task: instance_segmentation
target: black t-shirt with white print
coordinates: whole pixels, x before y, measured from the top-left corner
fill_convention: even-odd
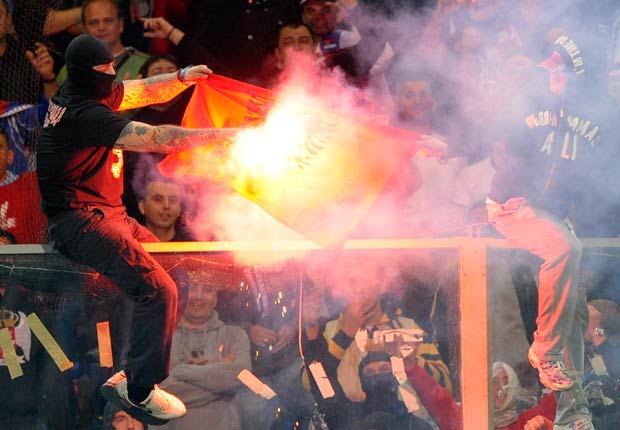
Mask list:
[[[123,150],[112,148],[122,130],[130,121],[114,112],[120,105],[124,92],[122,83],[114,83],[112,95],[103,101],[83,96],[70,84],[63,85],[50,102],[37,150],[37,172],[44,213],[49,216],[68,210],[81,208],[85,205],[97,205],[113,207],[122,206],[121,195],[123,191]]]

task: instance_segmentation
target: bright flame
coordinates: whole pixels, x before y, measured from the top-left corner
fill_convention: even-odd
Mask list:
[[[287,97],[286,102],[274,107],[268,116],[265,123],[260,127],[244,130],[237,134],[230,156],[234,165],[244,170],[249,169],[253,171],[258,175],[268,175],[274,177],[280,176],[293,162],[293,158],[303,144],[308,131],[305,123],[308,116],[304,116],[302,107],[307,99],[300,96]]]

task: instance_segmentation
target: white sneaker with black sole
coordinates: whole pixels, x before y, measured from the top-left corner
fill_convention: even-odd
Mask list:
[[[117,406],[125,410],[131,415],[140,420],[152,425],[162,425],[166,423],[171,419],[179,418],[185,415],[186,408],[183,402],[175,396],[161,389],[156,384],[145,400],[137,404],[129,400],[127,386],[127,378],[124,372],[122,371],[115,374],[102,385],[101,390],[103,397]]]

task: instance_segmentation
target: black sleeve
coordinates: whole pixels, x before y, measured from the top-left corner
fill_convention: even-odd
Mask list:
[[[107,147],[110,148],[115,144],[121,132],[130,121],[130,120],[119,115],[114,112],[108,107],[98,103],[81,114],[79,126],[74,128],[73,132],[79,135],[77,141],[87,143],[87,146]]]

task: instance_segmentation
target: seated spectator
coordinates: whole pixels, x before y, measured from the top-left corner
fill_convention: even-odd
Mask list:
[[[148,427],[144,423],[132,417],[126,412],[124,410],[120,409],[111,403],[107,403],[105,407],[103,418],[103,430],[144,430]]]
[[[0,412],[0,428],[13,430],[52,429],[70,428],[69,404],[72,394],[64,384],[64,375],[55,365],[39,340],[34,336],[28,323],[27,316],[36,311],[43,323],[52,333],[56,340],[60,340],[58,328],[53,318],[48,318],[33,299],[32,294],[13,280],[0,275],[0,330],[7,330],[13,342],[15,353],[23,375],[13,378],[8,369],[5,352],[0,347],[0,398],[4,399]],[[0,246],[15,244],[15,240],[12,234],[0,227]]]
[[[362,428],[368,428],[369,423],[376,422],[379,416],[391,421],[390,429],[399,430],[429,430],[433,428],[430,423],[408,412],[406,406],[399,397],[399,382],[394,375],[391,362],[391,356],[385,351],[376,352],[371,350],[364,358],[360,364],[360,378],[363,390],[366,394],[364,402],[364,414],[362,419],[355,422],[347,428],[351,430]]]
[[[244,388],[240,393],[240,402],[242,417],[242,429],[247,430],[268,430],[272,428],[292,428],[295,422],[301,423],[299,428],[305,428],[310,419],[314,402],[311,395],[303,388],[301,380],[302,361],[299,355],[297,321],[300,269],[297,262],[290,262],[279,268],[269,268],[257,267],[246,272],[250,282],[236,291],[229,291],[222,295],[219,309],[223,320],[244,327],[251,340],[252,372],[275,391],[276,396],[268,401]],[[303,285],[308,286],[312,282],[304,275]]]
[[[554,394],[550,392],[544,395],[537,404],[532,404],[532,394],[523,391],[517,376],[513,369],[505,363],[495,362],[493,366],[493,399],[495,430],[521,430],[531,420],[539,416],[543,416],[547,425],[551,424],[555,418],[555,412],[557,403]],[[420,394],[420,399],[442,430],[457,430],[462,429],[462,407],[445,388],[441,386],[418,365],[415,360],[405,357],[404,361],[407,380]],[[548,426],[546,430],[552,430]]]
[[[122,42],[121,37],[124,27],[121,10],[117,0],[85,0],[82,5],[82,23],[86,33],[101,40],[108,46],[114,57],[114,67],[116,71],[118,81],[138,78],[140,68],[147,59],[148,55],[131,47],[125,47]],[[62,84],[65,80],[67,76],[67,71],[66,66],[63,66],[56,79],[58,84]]]
[[[16,242],[21,244],[45,242],[46,219],[40,208],[40,199],[36,176],[36,171],[27,169],[26,161],[24,157],[30,154],[24,151],[18,143],[14,143],[9,137],[15,133],[3,128],[2,119],[0,119],[0,164],[0,227],[10,233],[15,238]]]
[[[168,124],[173,125],[180,125],[187,105],[193,93],[193,87],[190,87],[166,103],[150,105],[136,110],[129,111],[133,120],[152,125]],[[149,57],[140,69],[139,76],[145,78],[175,71],[179,69],[179,62],[175,57],[169,54],[162,54]],[[126,151],[124,155],[123,175],[125,184],[132,184],[137,166],[149,160],[153,162],[153,168],[156,161],[164,159],[165,154],[132,152]],[[144,224],[144,219],[138,208],[138,199],[132,186],[126,186],[122,195],[122,199],[127,209],[127,213]]]
[[[593,423],[598,430],[609,430],[617,428],[620,420],[620,311],[618,304],[607,299],[596,299],[588,301],[589,319],[589,325],[584,335],[585,349],[584,392],[588,399],[589,406],[593,416]]]
[[[183,188],[173,179],[164,177],[158,173],[154,165],[150,165],[149,160],[145,160],[139,168],[140,174],[134,176],[133,187],[138,197],[138,208],[140,213],[144,218],[144,225],[161,242],[176,241],[189,241],[194,239],[183,223],[182,213],[184,198]]]
[[[307,365],[314,361],[319,361],[323,366],[337,393],[341,393],[351,407],[347,410],[319,400],[319,407],[323,408],[330,427],[344,428],[354,418],[360,415],[359,409],[363,406],[368,394],[364,389],[360,372],[360,364],[369,351],[368,346],[372,344],[375,332],[399,328],[406,329],[420,329],[413,319],[400,316],[398,311],[390,300],[381,300],[382,285],[388,284],[387,276],[372,257],[364,258],[362,264],[359,255],[340,256],[335,266],[335,283],[340,291],[350,290],[354,294],[338,319],[327,322],[322,337],[316,329],[306,331],[305,361]],[[449,390],[452,388],[448,368],[441,358],[435,344],[422,341],[417,348],[414,355],[427,372]],[[410,394],[405,400],[405,410],[424,420],[430,419],[425,410],[419,407],[415,399],[418,395],[408,387],[402,388]],[[315,399],[321,399],[314,386]]]
[[[165,429],[199,430],[206,426],[214,430],[238,430],[242,427],[238,407],[237,390],[242,384],[237,377],[240,372],[251,367],[250,346],[247,335],[242,328],[226,324],[221,321],[215,308],[217,301],[217,292],[221,285],[213,279],[213,267],[198,260],[186,260],[173,270],[173,275],[180,289],[187,290],[187,303],[173,338],[171,371],[170,376],[161,383],[162,388],[176,395],[188,406],[186,415],[160,428]]]

